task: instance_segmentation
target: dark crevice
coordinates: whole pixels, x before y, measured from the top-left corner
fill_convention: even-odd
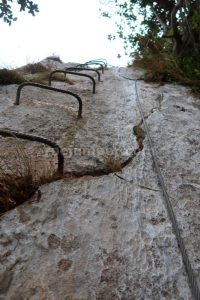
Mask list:
[[[125,167],[129,165],[139,152],[143,150],[144,146],[145,132],[142,127],[143,121],[142,119],[138,124],[133,127],[133,133],[136,139],[138,146],[138,148],[134,150],[131,154],[126,160],[122,162],[120,162],[119,158],[118,160],[113,158],[113,162],[108,164],[109,163],[104,162],[102,167],[97,169],[87,170],[73,171],[69,172],[64,172],[64,174],[59,176],[58,175],[48,182],[53,182],[60,179],[69,180],[86,176],[98,177],[106,175],[113,174],[122,180],[127,181],[126,179],[119,175],[117,173],[122,171]],[[36,198],[38,199],[37,193],[39,188],[39,186],[37,186],[31,194],[23,201],[21,202],[24,202],[28,200],[35,194],[36,194]],[[149,118],[150,115],[155,112],[155,110],[160,108],[160,104],[159,107],[152,108],[150,112],[145,117],[145,119]],[[13,205],[11,209],[13,208],[17,206],[18,205]],[[0,209],[0,214],[2,214],[2,212]],[[9,207],[6,211],[10,209]]]
[[[120,176],[115,173],[120,172],[126,167],[126,166],[132,162],[132,161],[140,151],[142,151],[144,147],[143,142],[145,138],[145,133],[143,129],[142,129],[140,125],[141,121],[139,124],[133,127],[133,132],[136,137],[137,142],[138,144],[138,148],[133,151],[129,157],[125,161],[121,163],[119,168],[117,171],[114,167],[110,166],[110,167],[105,164],[107,163],[104,163],[104,167],[100,168],[102,169],[97,169],[85,171],[81,171],[65,172],[64,177],[77,178],[79,178],[85,176],[90,176],[97,177],[112,174],[112,173],[121,179],[126,180]]]
[[[113,166],[112,164],[108,164],[108,166],[105,161],[104,164],[102,168],[84,171],[78,171],[64,172],[64,174],[59,176],[58,175],[53,178],[48,182],[53,182],[62,179],[69,180],[86,176],[98,177],[113,174],[122,180],[127,181],[126,179],[117,174],[117,173],[122,171],[127,165],[129,165],[139,152],[143,150],[144,146],[145,133],[141,126],[142,126],[143,121],[141,120],[138,124],[133,127],[133,134],[135,135],[138,146],[138,148],[134,150],[131,154],[126,160],[119,164],[119,160],[113,160]],[[36,198],[38,198],[37,194],[39,187],[39,186],[34,189],[34,191],[28,196],[26,196],[26,199],[16,205],[14,205],[9,208],[4,210],[5,211],[0,211],[0,215],[5,212],[9,210],[14,208],[22,203],[26,202],[28,200],[33,196],[36,194]],[[145,119],[149,117],[154,111],[154,107],[149,114],[145,117]],[[116,169],[116,165],[117,163],[117,167]]]

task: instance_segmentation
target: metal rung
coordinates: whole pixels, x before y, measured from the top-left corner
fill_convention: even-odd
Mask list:
[[[90,68],[85,68],[79,67],[75,66],[77,67],[69,67],[64,70],[68,71],[66,70],[71,71],[69,70],[74,71],[72,70],[77,71],[92,71],[96,72],[98,77],[98,81],[100,81],[100,72],[98,70]]]
[[[55,70],[51,72],[49,76],[49,83],[48,81],[49,86],[51,86],[51,82],[53,74],[58,73],[70,74],[78,76],[86,77],[90,79],[91,79],[91,80],[93,84],[93,95],[95,92],[95,88],[96,84],[94,78],[91,76],[86,74],[80,73],[76,74],[78,73],[76,72],[61,70]]]
[[[104,66],[101,64],[97,62],[92,63],[88,62],[89,63],[79,64],[75,67],[79,67],[77,68],[82,67],[82,68],[86,67],[86,68],[90,65],[98,65],[100,68],[103,74],[104,72]]]
[[[58,163],[57,174],[59,175],[63,175],[64,167],[64,156],[61,149],[56,143],[49,140],[45,138],[33,135],[26,134],[13,131],[0,130],[0,135],[4,137],[16,137],[21,139],[33,141],[40,142],[49,146],[54,149],[57,154],[58,158]]]
[[[15,105],[19,105],[20,96],[22,88],[26,86],[32,86],[41,88],[54,91],[63,93],[68,94],[74,97],[78,100],[79,103],[78,118],[81,118],[82,116],[82,101],[79,95],[76,94],[70,91],[68,91],[56,88],[41,84],[29,82],[25,82],[25,83],[20,84],[17,90],[16,100]]]
[[[102,70],[102,73],[104,73],[104,69],[105,65],[102,63],[98,61],[89,61],[85,63],[86,66],[93,65],[99,65],[101,70]]]
[[[105,59],[93,59],[95,60],[91,60],[87,62],[86,61],[86,65],[88,63],[94,62],[103,64],[106,69],[107,65],[107,60]]]

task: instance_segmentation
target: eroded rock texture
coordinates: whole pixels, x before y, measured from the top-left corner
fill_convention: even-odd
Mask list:
[[[104,170],[109,158],[113,157],[118,161],[126,161],[139,146],[133,131],[134,126],[142,127],[141,118],[135,100],[135,91],[133,83],[119,76],[119,72],[132,77],[140,76],[135,70],[114,68],[106,71],[98,85],[96,94],[92,95],[90,83],[86,80],[76,78],[76,84],[69,89],[78,92],[83,99],[83,120],[77,120],[75,112],[77,108],[76,103],[70,98],[66,99],[63,95],[52,96],[50,92],[38,92],[29,87],[24,93],[20,107],[13,107],[16,86],[3,87],[1,91],[1,105],[0,124],[1,128],[17,129],[24,132],[46,136],[58,142],[65,152],[65,171],[83,174],[80,178],[63,179],[40,187],[40,197],[34,196],[28,202],[1,216],[0,223],[0,299],[37,299],[102,300],[119,299],[123,300],[144,299],[151,300],[170,299],[193,299],[188,282],[187,276],[167,212],[152,161],[147,138],[143,139],[143,146],[121,171],[95,177],[99,169]],[[199,101],[192,98],[184,87],[169,85],[159,86],[138,81],[139,94],[159,162],[192,265],[197,277],[200,269],[199,201],[199,166],[200,162],[199,149]],[[67,87],[62,83],[54,83],[59,87]]]

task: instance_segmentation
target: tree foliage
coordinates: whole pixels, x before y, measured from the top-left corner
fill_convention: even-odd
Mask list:
[[[15,1],[11,0],[2,0],[0,3],[0,18],[2,18],[4,22],[8,23],[10,26],[12,22],[17,20],[17,19],[13,14],[13,10],[12,6],[13,2],[17,4],[19,7],[20,11],[26,11],[34,16],[39,10],[38,9],[38,5],[33,2],[34,1],[28,0],[19,0]]]
[[[128,0],[114,0],[109,2],[111,2],[114,8],[113,12],[104,12],[103,15],[108,17],[112,17],[116,14],[119,18],[117,22],[117,35],[124,40],[124,45],[127,52],[129,53],[136,50],[141,57],[144,57],[150,53],[156,54],[163,53],[168,53],[173,56],[181,67],[186,68],[191,78],[197,76],[200,80],[200,0]],[[117,37],[113,34],[109,36],[110,39],[114,39]],[[191,72],[193,68],[195,72]],[[140,24],[138,27],[138,21]]]

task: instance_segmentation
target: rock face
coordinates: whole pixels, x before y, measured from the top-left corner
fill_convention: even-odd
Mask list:
[[[63,179],[40,187],[41,196],[39,201],[36,194],[29,201],[0,217],[0,299],[39,299],[100,300],[121,299],[125,300],[140,299],[154,300],[167,299],[193,299],[188,280],[177,243],[166,209],[151,157],[147,138],[142,140],[143,148],[139,147],[138,140],[133,131],[134,126],[142,127],[141,118],[135,99],[134,83],[119,76],[121,74],[135,78],[139,76],[138,70],[113,68],[105,71],[96,87],[96,94],[92,94],[90,81],[82,78],[75,78],[76,84],[68,89],[80,93],[83,101],[83,118],[78,120],[76,116],[77,104],[73,98],[62,95],[27,87],[23,92],[20,106],[13,106],[17,86],[2,87],[0,97],[0,127],[44,136],[58,142],[65,154],[65,172],[79,172],[80,178]],[[139,96],[141,101],[162,172],[194,272],[199,280],[200,264],[199,202],[200,176],[199,100],[192,98],[184,87],[171,85],[159,86],[138,81]],[[113,170],[117,161],[128,162],[121,171],[99,176],[98,170],[105,170],[107,165],[112,163]],[[65,84],[56,82],[54,86],[66,88]],[[31,148],[31,143],[27,142],[27,147]],[[6,142],[2,138],[2,146]]]

